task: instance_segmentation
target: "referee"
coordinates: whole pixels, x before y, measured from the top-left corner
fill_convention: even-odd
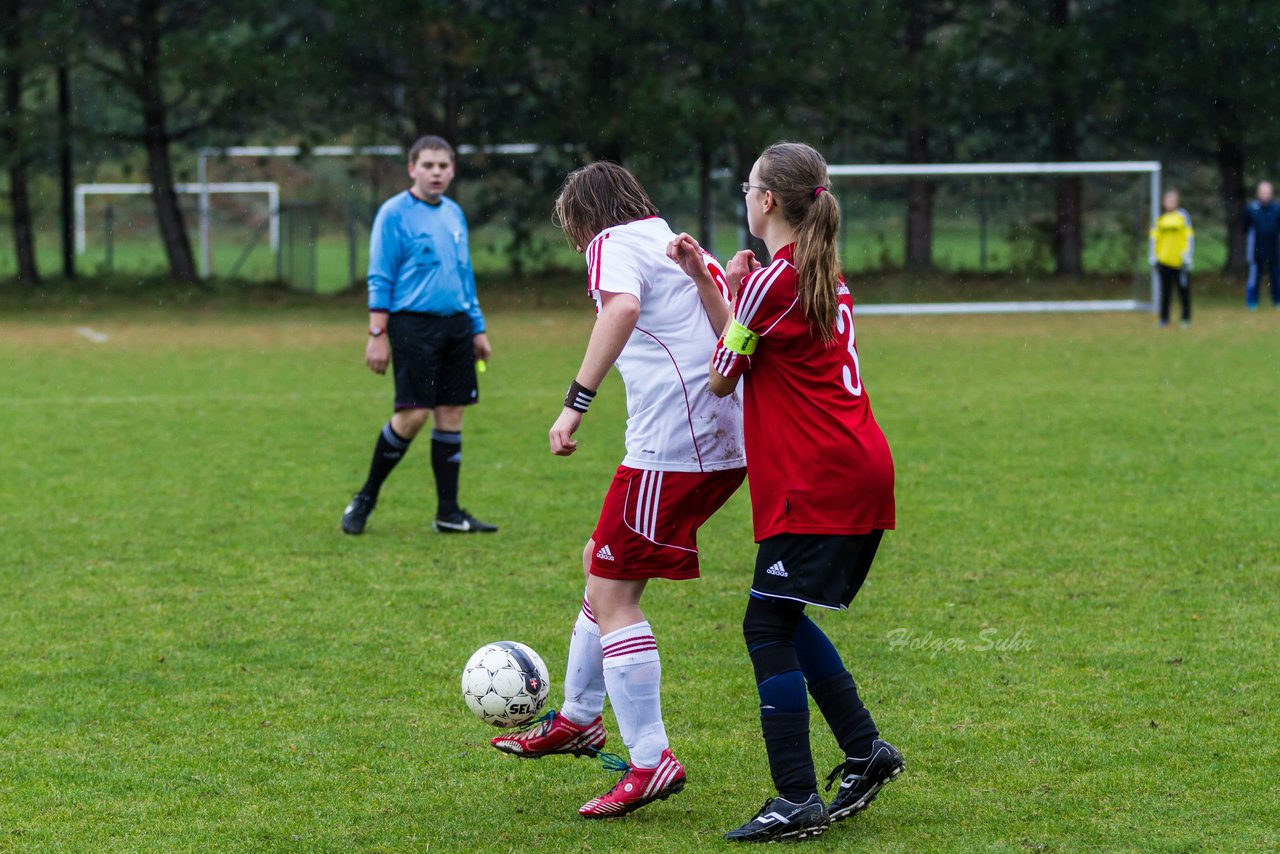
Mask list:
[[[432,412],[431,459],[439,505],[432,528],[441,533],[495,532],[496,526],[480,522],[459,506],[457,498],[461,457],[464,408],[477,402],[476,360],[487,360],[491,353],[470,259],[467,222],[460,205],[443,195],[455,175],[455,152],[448,142],[438,136],[423,136],[409,149],[408,173],[413,185],[382,204],[373,224],[368,275],[369,325],[365,362],[379,376],[392,364],[395,382],[394,413],[377,438],[367,480],[342,514],[342,531],[353,535],[362,533],[377,502],[381,485],[404,456]]]

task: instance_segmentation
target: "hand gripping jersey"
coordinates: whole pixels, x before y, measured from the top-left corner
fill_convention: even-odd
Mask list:
[[[772,263],[746,278],[735,303],[735,321],[747,329],[718,343],[712,367],[730,379],[744,374],[744,426],[756,542],[781,534],[860,534],[895,526],[894,469],[888,444],[873,416],[860,373],[854,334],[852,300],[848,288],[841,282],[833,342],[825,343],[813,333],[799,303],[792,245],[779,250]]]
[[[616,363],[626,388],[628,416],[623,466],[660,471],[706,472],[744,467],[741,403],[736,395],[722,399],[709,393],[706,368],[717,340],[694,284],[666,254],[667,245],[675,236],[664,220],[653,217],[606,229],[593,240],[586,251],[590,294],[596,299],[598,312],[601,292],[634,295],[642,307],[637,325]],[[724,290],[724,271],[707,255],[714,277]]]

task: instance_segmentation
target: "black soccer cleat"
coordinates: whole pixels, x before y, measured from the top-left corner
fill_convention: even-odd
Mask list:
[[[830,790],[836,779],[841,778],[840,788],[828,808],[832,823],[853,815],[869,806],[883,786],[901,774],[905,767],[904,759],[900,751],[882,739],[876,739],[872,745],[871,756],[860,759],[847,758],[828,775],[826,789]]]
[[[781,840],[801,840],[819,836],[828,829],[831,823],[824,800],[815,792],[803,803],[795,804],[779,796],[767,801],[753,819],[740,827],[724,834],[725,841],[738,842],[766,843]]]
[[[441,516],[437,515],[433,523],[433,530],[439,533],[492,533],[498,530],[497,526],[482,522],[474,518],[464,509],[460,509],[453,514]]]
[[[344,511],[341,522],[342,531],[350,535],[359,535],[364,531],[368,518],[376,506],[376,499],[358,492]]]

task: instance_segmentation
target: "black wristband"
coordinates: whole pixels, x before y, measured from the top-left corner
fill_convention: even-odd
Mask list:
[[[585,414],[597,393],[578,383],[575,379],[571,384],[564,400],[564,406]]]

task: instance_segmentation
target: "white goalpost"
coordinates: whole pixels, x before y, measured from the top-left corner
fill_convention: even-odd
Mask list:
[[[1097,161],[1093,162],[1042,162],[963,164],[842,164],[828,166],[831,177],[979,177],[995,175],[1035,175],[1039,176],[1120,174],[1149,175],[1149,214],[1153,223],[1160,215],[1161,162],[1156,161]],[[1026,301],[863,304],[857,308],[860,315],[923,315],[1048,312],[1153,311],[1158,303],[1159,281],[1154,270],[1151,275],[1151,301],[1110,299],[1098,300],[1032,300]]]
[[[279,204],[280,192],[278,182],[223,182],[222,183],[182,184],[175,185],[175,192],[182,194],[200,194],[203,200],[209,194],[264,194],[267,200],[269,224],[269,244],[273,255],[279,251]],[[90,195],[144,195],[152,193],[152,185],[148,183],[88,183],[76,185],[74,192],[75,237],[77,254],[83,254],[86,249],[86,197]]]

